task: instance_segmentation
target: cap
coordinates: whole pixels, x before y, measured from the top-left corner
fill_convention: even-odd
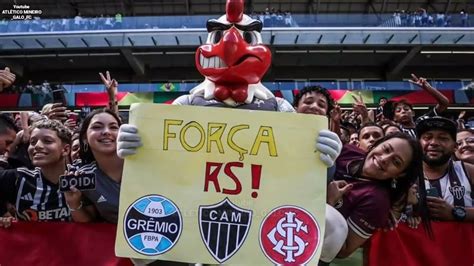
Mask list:
[[[440,116],[428,117],[424,116],[426,117],[421,117],[417,119],[416,127],[416,131],[418,138],[420,138],[422,134],[430,130],[443,130],[449,133],[455,142],[457,131],[457,127],[456,123],[452,120]]]

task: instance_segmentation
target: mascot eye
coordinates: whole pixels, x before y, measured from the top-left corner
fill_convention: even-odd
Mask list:
[[[256,43],[257,45],[257,36],[251,31],[247,31],[243,32],[243,37],[245,41],[249,44],[255,45]]]
[[[212,43],[215,44],[219,43],[219,42],[222,38],[222,31],[218,30],[219,31],[214,31],[211,39]]]

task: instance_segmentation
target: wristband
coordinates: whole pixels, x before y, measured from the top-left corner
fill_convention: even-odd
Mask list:
[[[80,201],[80,205],[76,208],[72,208],[69,206],[70,205],[66,203],[67,206],[71,212],[77,211],[82,209],[83,205],[83,201]]]

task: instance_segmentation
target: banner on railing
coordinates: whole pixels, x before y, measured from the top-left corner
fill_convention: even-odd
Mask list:
[[[474,223],[442,222],[432,222],[434,238],[430,239],[421,225],[416,229],[409,228],[405,223],[400,224],[396,230],[385,232],[380,231],[372,236],[368,252],[368,266],[377,266],[381,265],[388,266],[419,266],[423,265],[436,266],[445,266],[449,265],[464,266],[474,266]]]
[[[8,229],[0,228],[0,265],[5,266],[15,265],[58,266],[66,265],[71,266],[95,265],[106,266],[120,266],[133,265],[129,259],[117,258],[114,253],[114,249],[116,225],[110,224],[91,224],[48,222],[19,222],[14,224]]]

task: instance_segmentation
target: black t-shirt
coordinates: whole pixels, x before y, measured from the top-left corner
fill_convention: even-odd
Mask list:
[[[59,191],[59,186],[50,182],[44,178],[39,168],[32,170],[25,168],[18,168],[16,169],[0,171],[0,202],[7,202],[13,204],[15,208],[17,219],[28,221],[70,221],[70,212],[65,200],[63,193]]]

